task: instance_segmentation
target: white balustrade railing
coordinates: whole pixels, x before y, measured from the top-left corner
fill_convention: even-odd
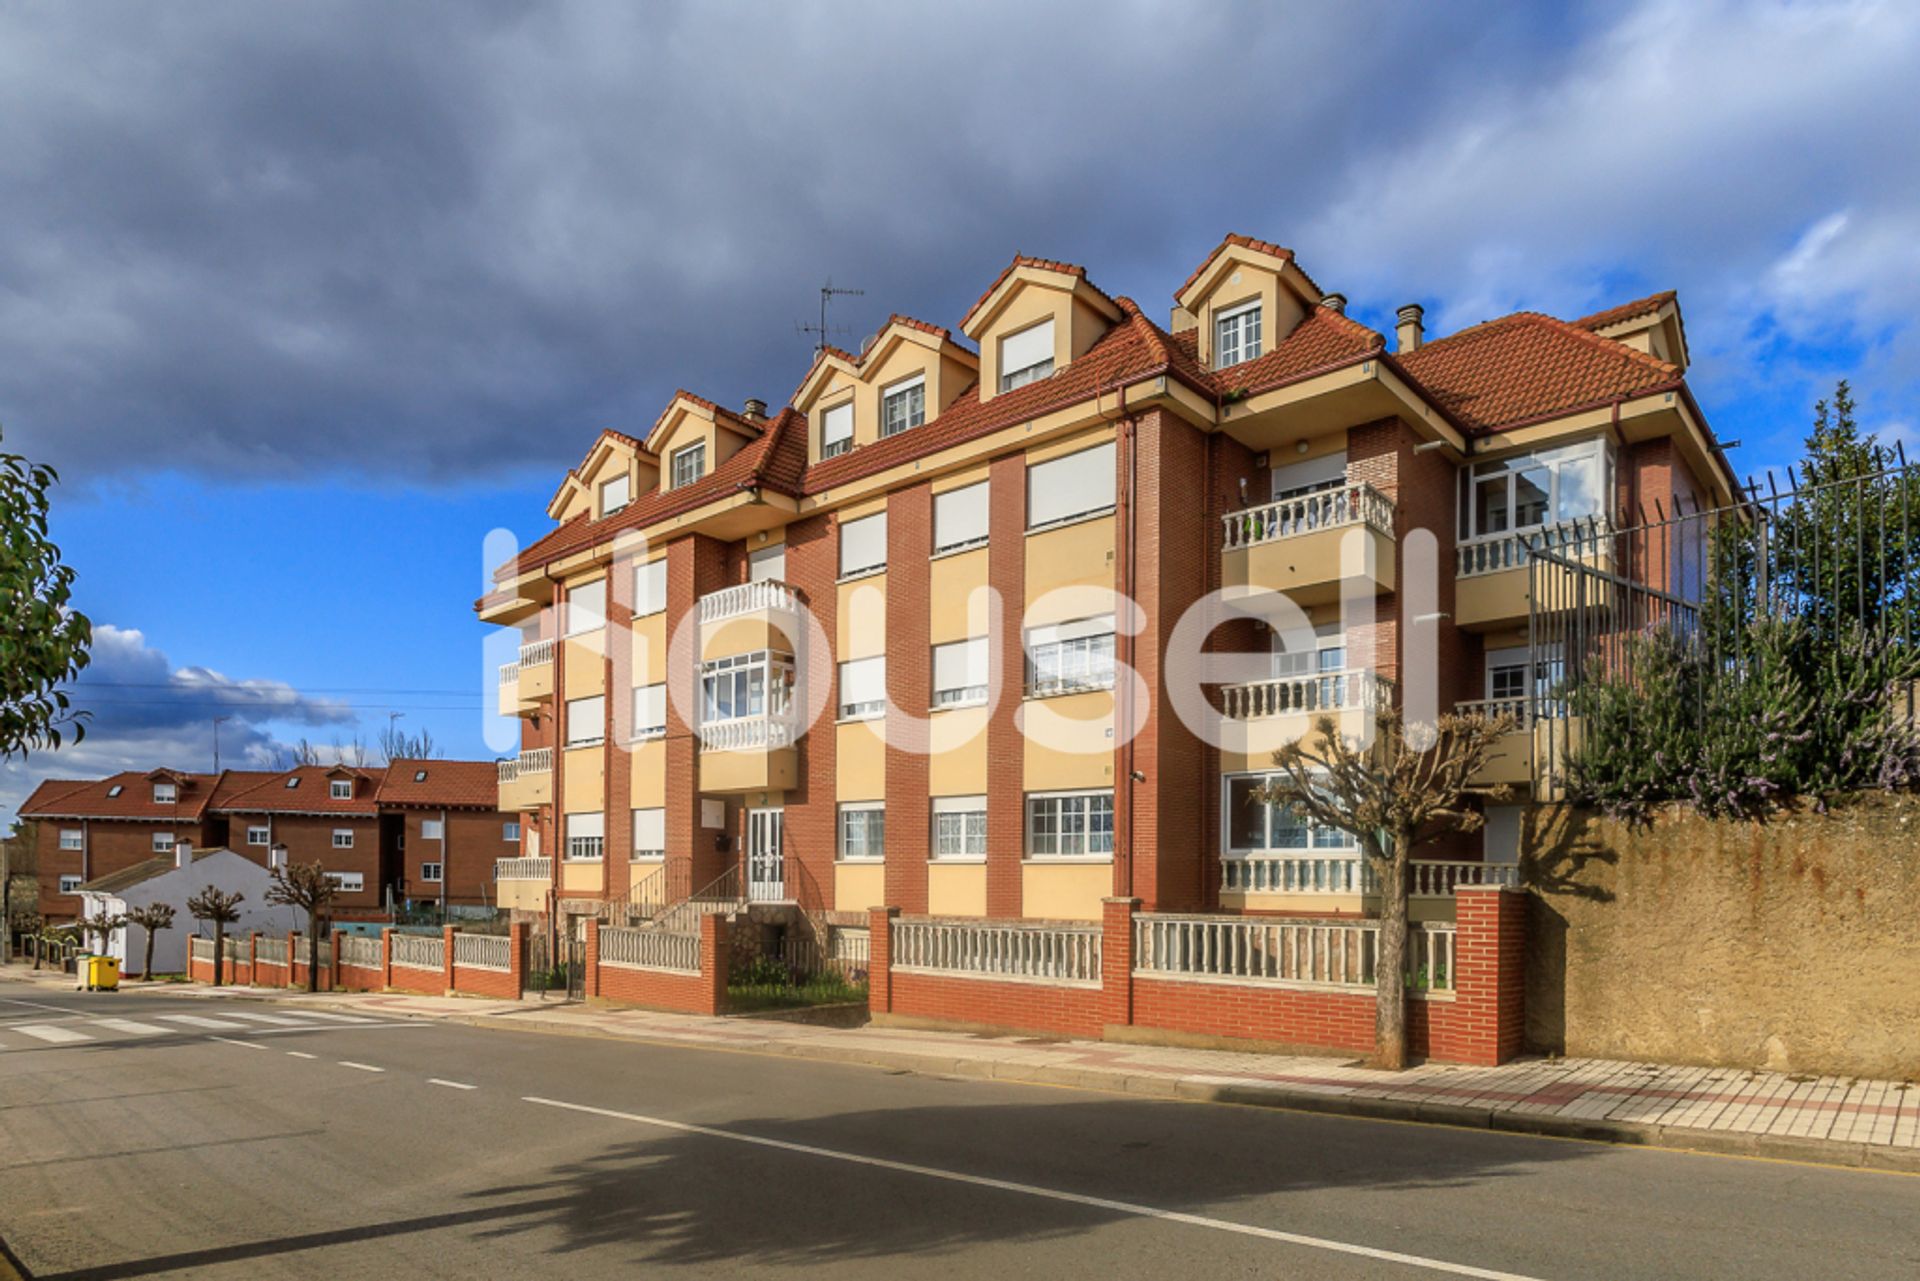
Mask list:
[[[1469,577],[1521,568],[1529,563],[1531,549],[1536,547],[1568,556],[1597,559],[1607,551],[1607,544],[1614,531],[1610,522],[1597,516],[1558,524],[1460,542],[1456,548],[1457,577]]]
[[[445,945],[443,935],[395,934],[389,936],[393,951],[392,962],[395,966],[423,969],[445,970]]]
[[[255,962],[284,966],[288,963],[289,955],[285,938],[260,937],[257,941],[255,955]]]
[[[290,961],[296,965],[305,965],[308,960],[308,946],[304,934],[297,932],[290,936]],[[323,969],[332,967],[332,946],[329,940],[324,937],[319,941],[318,954],[318,966]]]
[[[784,582],[773,580],[762,580],[728,587],[702,596],[698,603],[698,616],[701,623],[715,622],[760,611],[792,611],[798,607],[800,598],[796,590]]]
[[[495,865],[495,881],[547,881],[551,879],[553,860],[549,857],[497,858]]]
[[[381,968],[383,963],[380,938],[362,935],[343,935],[341,941],[340,964],[376,969]]]
[[[498,673],[498,684],[502,687],[509,687],[517,684],[520,671],[520,664],[516,661],[499,665]]]
[[[502,784],[513,783],[523,774],[550,773],[552,768],[553,750],[549,746],[522,751],[518,757],[497,761],[497,781]]]
[[[519,664],[522,668],[542,665],[551,663],[554,656],[555,642],[550,638],[530,642],[522,645],[519,652]]]
[[[454,962],[456,966],[509,972],[511,968],[511,940],[507,936],[464,933],[454,935]]]
[[[1229,892],[1344,895],[1376,893],[1378,882],[1371,868],[1359,854],[1232,854],[1222,858],[1222,889]],[[1450,898],[1459,886],[1489,885],[1518,886],[1518,865],[1450,860],[1413,860],[1410,873],[1410,896],[1420,898]]]
[[[1251,719],[1347,710],[1380,710],[1392,705],[1394,684],[1365,670],[1353,669],[1277,678],[1221,687],[1223,713],[1230,719]]]
[[[699,732],[702,747],[707,750],[724,751],[775,749],[790,746],[795,739],[795,727],[783,712],[772,715],[748,717],[707,723],[701,726]]]
[[[1099,986],[1101,979],[1102,936],[1099,926],[969,921],[941,919],[897,919],[892,923],[890,965],[896,969],[933,973],[1015,979],[1069,986]]]
[[[1300,987],[1371,990],[1376,984],[1380,926],[1372,921],[1335,922],[1282,920],[1274,918],[1141,914],[1134,919],[1135,973],[1159,977],[1253,982]],[[1408,968],[1416,986],[1429,990],[1450,990],[1453,982],[1453,928],[1422,926],[1410,929]]]
[[[648,928],[605,927],[598,931],[600,965],[627,968],[651,969],[696,974],[700,972],[700,935]]]
[[[252,963],[252,943],[249,937],[237,937],[229,936],[224,939],[224,952],[227,959],[242,963]]]
[[[1530,725],[1535,718],[1535,701],[1529,697],[1522,697],[1461,700],[1455,703],[1455,712],[1461,715],[1475,715],[1490,718],[1511,717],[1521,726]]]
[[[1229,513],[1223,517],[1226,550],[1235,550],[1266,542],[1353,525],[1363,524],[1389,536],[1393,535],[1395,514],[1393,503],[1367,483],[1352,483]]]
[[[198,961],[203,961],[211,964],[214,958],[214,943],[212,939],[193,936],[189,938],[190,950],[190,959]]]

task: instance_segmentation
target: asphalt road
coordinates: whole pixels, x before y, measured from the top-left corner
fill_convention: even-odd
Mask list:
[[[600,1277],[675,1266],[695,1275],[787,1276],[810,1268],[842,1277],[1349,1278],[1894,1278],[1920,1275],[1920,1178],[1417,1126],[919,1076],[777,1058],[421,1022],[311,1018],[298,1007],[131,993],[83,995],[0,987],[0,1235],[35,1277]]]

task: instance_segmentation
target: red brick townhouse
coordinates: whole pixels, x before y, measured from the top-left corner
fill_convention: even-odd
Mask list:
[[[518,815],[499,813],[497,806],[497,767],[492,761],[396,760],[389,764],[375,796],[382,813],[397,823],[396,897],[404,901],[437,905],[444,910],[492,909],[496,902],[494,877],[497,860],[518,856],[520,843]]]
[[[1359,717],[1424,685],[1428,701],[1545,716],[1552,657],[1528,652],[1528,546],[1545,537],[1624,573],[1658,579],[1663,567],[1617,562],[1606,532],[1675,501],[1725,503],[1735,480],[1686,383],[1687,347],[1677,299],[1663,293],[1573,321],[1525,311],[1434,338],[1419,306],[1401,307],[1393,340],[1353,319],[1286,248],[1236,235],[1211,250],[1175,292],[1168,325],[1100,289],[1082,266],[1017,257],[951,329],[895,315],[857,352],[823,349],[778,412],[752,400],[738,413],[682,391],[644,431],[603,431],[551,500],[552,529],[499,569],[478,617],[516,632],[517,657],[500,670],[501,710],[524,721],[523,750],[500,765],[500,806],[522,814],[522,858],[503,865],[502,902],[580,919],[630,896],[680,896],[730,873],[743,900],[786,905],[812,925],[860,930],[876,904],[939,918],[1094,922],[1113,895],[1162,913],[1365,915],[1370,896],[1351,843],[1252,800],[1280,738],[1300,735],[1321,710]],[[1519,808],[1497,807],[1483,836],[1427,852],[1417,917],[1451,920],[1455,885],[1503,879],[1516,854]],[[1185,693],[1182,675],[1194,635],[1239,672]],[[1533,726],[1523,725],[1488,782],[1529,779]]]

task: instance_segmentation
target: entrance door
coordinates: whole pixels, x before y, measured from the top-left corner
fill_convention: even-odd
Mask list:
[[[767,902],[784,900],[787,896],[784,881],[784,859],[782,843],[783,823],[783,809],[755,809],[748,812],[748,896],[751,901]]]

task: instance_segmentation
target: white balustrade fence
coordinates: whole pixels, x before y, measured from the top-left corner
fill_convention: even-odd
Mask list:
[[[1235,855],[1222,859],[1222,889],[1228,892],[1310,894],[1375,894],[1378,888],[1377,879],[1365,860],[1357,854],[1329,855],[1307,853]],[[1462,885],[1519,885],[1518,865],[1444,860],[1414,860],[1410,873],[1410,896],[1421,898],[1448,898]]]
[[[475,934],[462,932],[454,935],[454,964],[458,966],[499,971],[511,971],[511,940],[508,936]]]
[[[1535,701],[1527,697],[1514,697],[1458,701],[1455,706],[1456,713],[1463,715],[1473,715],[1495,718],[1503,716],[1512,717],[1519,726],[1530,725],[1535,718]]]
[[[521,665],[516,661],[500,665],[498,672],[498,684],[503,687],[517,685]]]
[[[1390,500],[1367,483],[1349,484],[1233,512],[1223,517],[1226,550],[1234,550],[1266,542],[1347,526],[1363,524],[1391,536],[1394,528],[1394,507]]]
[[[255,960],[262,963],[283,966],[287,964],[289,957],[287,941],[281,938],[262,937],[257,940]]]
[[[1531,548],[1538,547],[1571,556],[1596,559],[1607,555],[1613,530],[1610,521],[1596,518],[1586,518],[1557,525],[1512,533],[1458,544],[1456,549],[1457,577],[1469,577],[1521,568],[1529,564]]]
[[[550,773],[552,766],[552,748],[544,747],[523,751],[518,757],[497,761],[497,781],[502,784],[514,783],[522,774]]]
[[[1392,705],[1393,684],[1364,670],[1357,669],[1283,677],[1222,687],[1223,713],[1234,720],[1346,710],[1377,710]]]
[[[445,952],[444,937],[440,935],[395,934],[389,936],[393,951],[392,961],[394,965],[420,969],[445,970]]]
[[[551,638],[526,643],[519,650],[519,665],[524,668],[551,663],[554,655],[554,642]]]
[[[189,938],[190,950],[190,959],[211,964],[214,959],[214,943],[212,939],[193,936]]]
[[[799,605],[798,593],[786,583],[773,580],[763,580],[728,587],[701,597],[698,606],[699,622],[715,622],[759,611],[792,611]]]
[[[380,940],[375,937],[360,935],[343,935],[341,941],[341,964],[376,969],[381,968],[383,963]]]
[[[1019,979],[1069,986],[1099,986],[1101,979],[1102,936],[1099,926],[1060,925],[901,918],[892,923],[890,965],[895,969],[933,973]]]
[[[1241,981],[1298,987],[1371,990],[1377,981],[1379,923],[1368,921],[1337,922],[1280,920],[1271,918],[1141,914],[1134,917],[1135,974],[1163,977]],[[1450,991],[1453,983],[1453,926],[1415,926],[1410,932],[1409,975],[1418,989]]]
[[[250,937],[241,937],[227,936],[223,941],[225,958],[242,963],[252,963],[252,945]]]
[[[791,745],[794,738],[794,727],[782,711],[773,715],[741,718],[709,723],[701,726],[699,732],[703,749],[716,751],[732,751],[781,748]]]
[[[627,968],[651,969],[693,974],[700,973],[700,940],[698,935],[651,929],[609,927],[598,930],[599,964]]]
[[[497,858],[495,866],[495,881],[547,881],[551,879],[552,860],[548,857]]]
[[[308,947],[305,936],[296,932],[290,938],[290,959],[293,964],[305,965],[308,960]],[[318,951],[318,966],[324,969],[332,966],[332,944],[327,938],[323,937],[320,941]]]

